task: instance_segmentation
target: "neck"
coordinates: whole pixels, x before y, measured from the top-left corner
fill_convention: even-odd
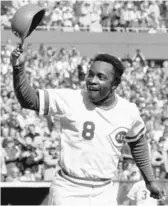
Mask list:
[[[101,107],[108,107],[114,104],[115,104],[116,100],[116,97],[114,92],[112,93],[111,93],[106,97],[102,100],[98,102],[93,102],[96,106]]]

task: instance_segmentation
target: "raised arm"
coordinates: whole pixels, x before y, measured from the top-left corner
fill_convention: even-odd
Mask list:
[[[39,112],[39,97],[37,92],[30,84],[26,75],[26,72],[24,67],[24,63],[25,59],[23,53],[23,51],[20,45],[18,45],[13,51],[11,54],[11,58],[10,59],[13,69],[13,81],[14,91],[17,98],[21,106],[24,108],[30,109],[35,111]]]

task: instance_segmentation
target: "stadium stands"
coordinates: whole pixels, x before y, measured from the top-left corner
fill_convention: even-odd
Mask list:
[[[20,107],[13,92],[12,71],[9,58],[14,47],[12,42],[8,42],[1,46],[1,95],[0,99],[1,107],[1,154],[0,158],[1,164],[1,177],[2,187],[15,187],[18,182],[21,188],[22,182],[29,182],[36,187],[36,181],[40,185],[44,184],[47,189],[53,176],[55,170],[59,169],[60,139],[60,129],[59,118],[54,125],[50,118],[39,117],[35,112],[26,110]],[[9,30],[11,18],[18,8],[28,3],[37,3],[47,8],[47,12],[45,17],[38,28],[39,30],[50,31],[57,30],[65,32],[117,32],[148,33],[152,34],[159,33],[166,33],[168,30],[168,1],[132,1],[128,2],[124,1],[79,1],[75,0],[71,1],[46,1],[17,0],[13,1],[1,1],[1,30]],[[126,69],[122,83],[116,91],[122,96],[136,103],[140,109],[141,114],[146,124],[147,128],[146,134],[148,141],[151,154],[152,165],[157,179],[162,180],[168,179],[168,173],[165,166],[163,153],[168,137],[168,59],[157,62],[156,59],[151,60],[145,59],[142,52],[137,51],[136,55],[132,58],[122,59]],[[31,84],[35,88],[62,88],[66,87],[74,89],[84,88],[86,74],[92,60],[90,57],[81,55],[80,51],[74,48],[57,48],[51,44],[47,45],[41,44],[35,48],[27,47],[26,52],[26,62],[27,74]],[[138,173],[131,156],[128,146],[125,143],[116,174],[115,181],[134,181],[138,180]],[[55,160],[54,164],[50,165],[47,160]],[[26,183],[26,187],[32,187]]]
[[[28,111],[20,107],[13,92],[12,77],[12,69],[9,63],[9,57],[13,47],[9,44],[2,48],[1,55],[2,64],[1,75],[1,141],[4,153],[3,157],[5,160],[6,169],[3,175],[7,178],[3,181],[26,180],[34,181],[37,180],[48,180],[48,176],[52,179],[53,170],[59,168],[59,166],[49,166],[45,160],[47,155],[51,158],[58,158],[59,154],[59,146],[60,130],[59,120],[52,128],[51,119],[39,118],[37,114],[32,111]],[[119,94],[136,103],[140,109],[143,118],[147,126],[147,135],[153,156],[154,168],[158,165],[161,169],[161,177],[164,178],[165,172],[162,155],[162,148],[167,136],[166,130],[168,126],[166,112],[167,98],[168,92],[167,88],[168,86],[167,61],[164,61],[162,65],[158,65],[153,61],[149,62],[145,60],[142,53],[138,53],[133,59],[122,61],[125,64],[126,70],[123,81],[117,91]],[[80,55],[80,52],[74,49],[66,49],[56,50],[54,47],[42,45],[36,50],[27,49],[26,56],[26,62],[27,74],[31,83],[34,88],[59,88],[68,87],[77,89],[85,86],[84,82],[86,74],[91,62],[91,59]],[[161,160],[156,164],[155,160],[159,156]],[[51,153],[53,147],[55,148],[55,152]],[[129,174],[126,179],[130,178]]]
[[[42,21],[39,29],[55,30],[72,31],[81,31],[100,32],[105,31],[136,32],[146,32],[150,33],[163,32],[167,32],[168,26],[168,5],[167,1],[97,1],[93,0],[89,1],[79,1],[75,0],[71,1],[51,1],[47,0],[43,1],[37,0],[38,1],[25,0],[27,1],[18,0],[16,1],[2,1],[1,16],[1,29],[9,29],[11,19],[16,10],[22,6],[29,3],[36,3],[46,8],[47,10],[45,17]]]

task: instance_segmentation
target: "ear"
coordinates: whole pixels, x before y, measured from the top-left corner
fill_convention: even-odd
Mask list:
[[[113,85],[112,88],[113,91],[117,89],[117,85]]]
[[[120,83],[120,81],[119,80],[115,80],[112,85],[112,89],[115,90],[118,86]]]

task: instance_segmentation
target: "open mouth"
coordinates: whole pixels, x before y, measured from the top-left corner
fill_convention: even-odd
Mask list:
[[[99,88],[91,86],[89,86],[87,87],[88,91],[99,91]]]

